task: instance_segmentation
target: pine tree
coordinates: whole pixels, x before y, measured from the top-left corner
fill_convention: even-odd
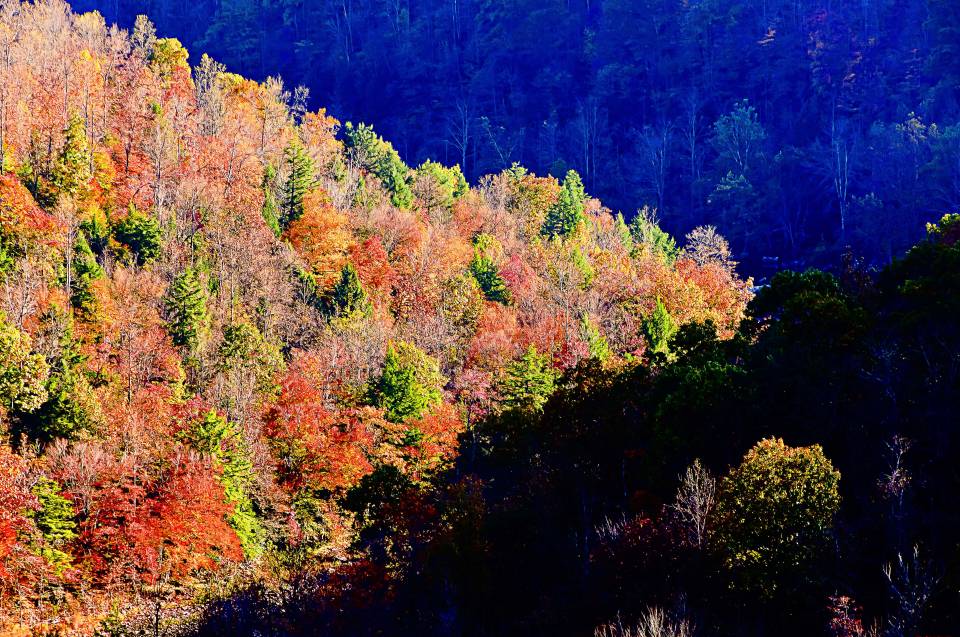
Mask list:
[[[162,245],[160,225],[153,217],[142,213],[131,205],[130,210],[126,218],[117,225],[114,231],[114,235],[117,240],[130,248],[138,265],[145,265],[160,257]]]
[[[577,171],[569,170],[566,175],[558,199],[549,209],[541,230],[541,235],[548,238],[565,238],[574,233],[584,220],[584,202],[586,197],[582,181]]]
[[[80,348],[80,343],[74,338],[71,320],[67,317],[59,317],[66,325],[58,339],[58,349],[48,364],[50,372],[46,382],[46,400],[34,411],[19,415],[19,427],[34,440],[50,441],[56,438],[72,438],[84,431],[92,431],[101,419],[100,407],[87,378],[84,366],[86,359]]]
[[[506,368],[504,377],[498,385],[499,402],[504,409],[524,413],[539,413],[555,390],[555,373],[548,357],[539,354],[535,346],[531,344],[526,351]]]
[[[349,121],[345,127],[345,143],[353,158],[364,168],[376,176],[390,195],[391,203],[398,208],[407,209],[412,205],[414,198],[410,185],[410,169],[402,160],[392,145],[374,132],[372,127],[362,123],[355,127]]]
[[[264,195],[264,201],[262,209],[262,215],[265,222],[274,234],[279,237],[282,231],[280,225],[280,212],[274,190],[276,177],[276,170],[269,164],[264,172],[262,187]]]
[[[91,170],[91,155],[88,147],[86,130],[83,119],[78,114],[73,114],[70,118],[68,125],[64,132],[64,143],[55,164],[52,177],[52,181],[61,194],[66,194],[72,197],[81,198],[86,193],[87,187],[92,175]]]
[[[284,184],[280,220],[280,226],[285,228],[304,215],[304,197],[314,184],[314,169],[313,162],[299,138],[295,135],[284,151],[284,159],[288,175]]]
[[[249,494],[254,480],[254,469],[247,444],[237,426],[214,410],[210,410],[194,422],[185,436],[192,447],[199,452],[212,458],[221,471],[218,477],[228,501],[234,506],[227,520],[239,538],[247,558],[255,558],[263,552],[264,530]]]
[[[92,285],[95,280],[103,278],[104,274],[91,249],[83,232],[78,232],[75,240],[71,264],[70,295],[71,303],[82,320],[89,321],[95,320],[97,311],[97,301],[92,290]]]
[[[399,342],[388,346],[382,374],[371,388],[370,396],[371,402],[374,406],[382,407],[387,420],[398,423],[421,416],[431,407],[443,400],[441,390],[446,381],[440,372],[437,361],[411,344]]]
[[[650,251],[648,252],[659,257],[668,264],[673,264],[679,252],[676,242],[671,236],[660,228],[654,211],[644,206],[637,214],[629,225],[629,234],[636,249]]]
[[[166,308],[169,315],[168,330],[174,343],[192,353],[198,350],[206,334],[208,318],[206,303],[207,298],[199,277],[194,268],[187,268],[173,282],[166,300]]]
[[[651,351],[663,354],[669,353],[669,342],[677,330],[676,324],[660,298],[658,296],[653,314],[646,321],[644,326],[647,339]]]
[[[354,266],[349,262],[342,268],[340,278],[330,291],[327,297],[327,316],[348,320],[359,317],[369,312],[370,308],[370,303]]]
[[[500,303],[508,306],[512,301],[510,291],[506,284],[495,261],[494,256],[503,251],[495,237],[481,232],[474,239],[474,256],[470,264],[470,270],[487,300]]]

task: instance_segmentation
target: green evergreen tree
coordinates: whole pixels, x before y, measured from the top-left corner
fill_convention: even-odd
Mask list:
[[[80,318],[90,321],[95,319],[97,311],[96,299],[92,291],[93,281],[102,278],[104,274],[91,249],[83,232],[77,232],[71,261],[70,294],[71,304],[77,311]]]
[[[161,253],[162,244],[161,237],[162,233],[158,222],[151,216],[140,212],[131,204],[127,217],[114,228],[114,237],[121,243],[126,245],[131,251],[138,265],[145,265],[157,259]]]
[[[327,295],[327,316],[350,320],[365,315],[370,311],[370,303],[355,268],[350,262],[342,267],[340,278]]]
[[[487,300],[500,303],[508,306],[512,301],[511,293],[492,255],[502,250],[498,241],[491,235],[482,232],[474,238],[474,256],[470,264],[470,271]]]
[[[539,354],[535,346],[531,344],[526,351],[506,368],[504,377],[498,384],[499,402],[504,409],[524,413],[540,413],[555,389],[556,375],[550,360],[547,356]]]
[[[277,201],[275,193],[276,170],[272,165],[268,165],[265,170],[262,184],[262,188],[264,195],[264,201],[262,209],[262,215],[264,220],[267,225],[276,236],[280,236],[281,232],[280,220],[281,214]]]
[[[99,404],[88,381],[84,367],[86,359],[80,349],[80,345],[74,338],[69,317],[61,317],[66,325],[58,339],[58,349],[48,362],[50,372],[46,382],[47,399],[34,411],[18,415],[19,427],[34,440],[48,441],[58,438],[74,438],[82,432],[93,431],[100,418]]]
[[[314,169],[313,162],[307,153],[299,137],[295,135],[284,151],[284,160],[287,172],[287,178],[283,187],[281,213],[279,223],[281,227],[286,228],[293,222],[301,218],[304,212],[303,201],[304,197],[314,185]]]
[[[651,351],[663,354],[668,354],[670,340],[677,331],[677,327],[673,319],[660,298],[658,296],[654,310],[650,317],[644,323],[645,334]]]
[[[590,357],[602,362],[607,360],[611,355],[611,350],[608,342],[606,338],[586,313],[581,317],[581,330],[589,348]]]
[[[74,197],[81,197],[85,194],[92,175],[91,170],[91,156],[87,141],[87,135],[83,119],[77,114],[73,114],[70,118],[68,125],[64,132],[64,142],[53,169],[52,180],[59,192]]]
[[[165,305],[169,315],[168,330],[175,345],[194,353],[198,350],[206,335],[208,322],[207,297],[198,274],[194,268],[189,267],[175,278],[166,298]]]
[[[197,451],[212,458],[221,471],[219,479],[227,499],[235,507],[227,519],[241,541],[245,555],[249,558],[254,558],[262,554],[264,547],[265,531],[250,496],[255,476],[248,446],[236,424],[212,410],[195,422],[186,434],[187,441]]]
[[[362,123],[355,127],[348,121],[345,127],[345,144],[352,157],[364,168],[376,176],[390,195],[391,203],[398,208],[407,209],[412,205],[414,198],[410,185],[410,169],[402,160],[391,144],[375,133],[372,127]]]
[[[652,254],[659,256],[666,264],[672,264],[680,252],[675,240],[667,233],[661,229],[657,221],[654,211],[645,207],[639,211],[628,227],[630,237],[635,249],[647,250]]]
[[[446,381],[440,372],[437,361],[413,345],[401,341],[388,347],[382,374],[372,386],[370,393],[370,402],[375,406],[382,407],[388,420],[398,423],[421,416],[431,407],[442,401],[442,389]]]
[[[565,176],[558,199],[549,209],[541,229],[541,235],[548,238],[566,238],[576,231],[585,218],[584,213],[584,202],[586,197],[582,180],[576,171],[570,169]]]

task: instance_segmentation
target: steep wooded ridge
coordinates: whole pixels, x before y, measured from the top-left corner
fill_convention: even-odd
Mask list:
[[[145,17],[128,33],[56,0],[0,5],[0,629],[14,634],[511,635],[866,634],[872,625],[889,635],[947,634],[956,627],[960,573],[956,406],[960,397],[960,217],[945,215],[906,256],[877,273],[850,254],[839,275],[781,272],[755,298],[714,226],[696,227],[679,246],[647,208],[628,223],[592,197],[577,171],[539,178],[517,164],[469,184],[460,169],[427,160],[413,169],[370,126],[341,124],[274,80],[251,82],[204,56],[193,65],[180,41],[160,37]]]
[[[922,237],[923,224],[960,205],[960,53],[960,5],[954,0],[310,0],[77,0],[76,8],[97,10],[130,28],[137,14],[149,14],[162,34],[178,37],[198,56],[205,51],[232,70],[260,79],[280,73],[290,85],[303,84],[336,117],[373,123],[411,165],[430,158],[461,166],[470,181],[518,162],[536,172],[562,177],[569,167],[579,171],[589,192],[628,214],[645,205],[658,207],[665,229],[680,237],[704,222],[718,226],[743,262],[758,268],[765,256],[824,268],[850,244],[872,262],[886,263]]]

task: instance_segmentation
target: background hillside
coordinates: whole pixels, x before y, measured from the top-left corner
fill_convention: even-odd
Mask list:
[[[324,106],[338,119],[372,123],[411,165],[430,159],[459,165],[470,180],[518,162],[536,172],[561,177],[571,167],[581,174],[588,189],[628,217],[645,204],[658,208],[666,229],[679,236],[704,223],[716,224],[754,274],[761,274],[762,256],[834,267],[844,245],[851,244],[871,262],[885,263],[920,237],[919,227],[960,205],[960,65],[960,10],[952,0],[324,0],[309,2],[281,0],[113,0],[106,2],[79,0],[77,10],[94,9],[130,28],[137,14],[148,14],[163,35],[180,38],[195,56],[205,51],[232,70],[259,79],[281,74],[289,87],[309,86],[313,107]]]

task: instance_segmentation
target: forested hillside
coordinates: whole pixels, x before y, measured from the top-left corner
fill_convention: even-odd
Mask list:
[[[718,226],[744,261],[758,269],[764,256],[805,265],[832,264],[848,243],[878,265],[887,262],[921,237],[923,224],[960,205],[960,5],[952,0],[251,0],[78,0],[77,9],[94,9],[130,28],[137,14],[149,14],[163,35],[179,37],[197,56],[204,51],[233,70],[261,80],[280,73],[289,84],[309,86],[314,101],[340,119],[373,123],[411,165],[429,159],[460,165],[470,181],[518,162],[536,172],[562,177],[569,168],[579,171],[589,191],[629,216],[645,204],[658,208],[666,229],[680,236],[704,222]]]
[[[599,637],[722,635],[951,635],[960,624],[960,532],[957,407],[960,402],[960,216],[945,214],[923,227],[921,208],[897,221],[918,243],[879,271],[850,249],[833,273],[783,271],[760,290],[738,273],[735,252],[714,225],[698,225],[676,240],[659,226],[652,207],[626,219],[597,200],[594,180],[573,169],[542,177],[516,163],[469,181],[457,163],[405,162],[394,146],[367,125],[342,123],[277,80],[252,81],[186,49],[142,16],[128,32],[56,0],[0,5],[0,632],[21,635],[592,635]],[[715,132],[754,130],[752,106],[743,104]],[[946,103],[957,95],[942,86],[924,93]],[[770,167],[771,158],[757,154],[750,165]]]

